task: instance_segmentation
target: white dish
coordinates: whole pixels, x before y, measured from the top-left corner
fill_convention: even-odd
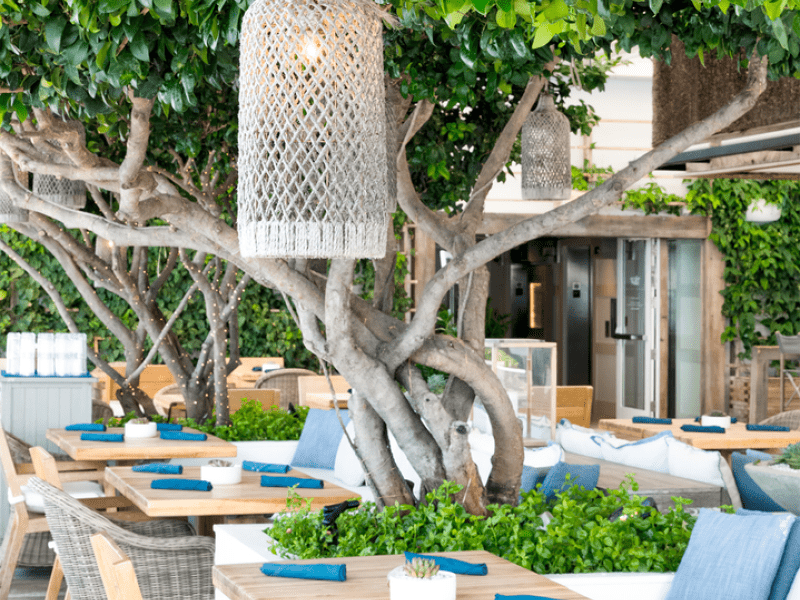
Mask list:
[[[242,468],[241,464],[235,464],[231,466],[222,466],[202,465],[200,471],[200,478],[209,482],[213,485],[227,485],[240,483],[242,478]]]
[[[140,423],[127,422],[124,427],[124,434],[125,438],[150,438],[158,436],[157,426],[156,422]]]

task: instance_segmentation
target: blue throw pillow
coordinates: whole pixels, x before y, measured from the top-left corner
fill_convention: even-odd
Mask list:
[[[523,469],[520,490],[526,492],[535,489],[538,484],[543,483],[551,467],[532,467],[527,465],[523,465]]]
[[[307,417],[293,458],[290,465],[299,467],[334,469],[338,446],[343,434],[343,430],[335,410],[309,409]],[[349,415],[347,410],[341,410],[342,420],[345,426],[349,423]]]
[[[745,470],[745,465],[759,460],[771,460],[772,456],[761,452],[748,451],[747,455],[737,452],[731,453],[731,468],[741,499],[743,507],[750,510],[769,512],[782,512],[785,510],[768,496]]]
[[[542,484],[541,491],[544,493],[548,500],[554,498],[556,493],[570,488],[574,485],[578,485],[588,490],[596,488],[599,476],[599,465],[591,465],[569,464],[560,461],[549,470]],[[570,480],[566,481],[567,475],[570,475]]]
[[[796,519],[787,513],[744,516],[727,514],[707,509],[700,509],[700,514],[695,524],[686,550],[674,578],[666,600],[768,600],[790,531]]]
[[[800,518],[796,518],[788,537],[780,564],[771,589],[769,600],[785,600],[787,597],[800,568]]]

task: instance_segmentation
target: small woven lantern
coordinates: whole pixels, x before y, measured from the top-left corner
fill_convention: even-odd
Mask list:
[[[521,138],[522,166],[522,200],[558,200],[570,198],[572,189],[570,150],[570,127],[568,118],[556,109],[552,96],[543,92],[535,110],[531,111],[522,128]]]
[[[28,211],[15,206],[10,197],[4,190],[1,183],[0,185],[0,224],[13,223],[23,223],[28,221]]]
[[[387,168],[383,66],[382,13],[371,0],[256,0],[246,12],[243,22],[240,47],[238,229],[241,254],[246,257],[379,258],[385,254],[386,238]]]
[[[79,210],[85,207],[86,203],[86,187],[83,181],[75,181],[65,178],[59,178],[53,175],[39,174],[34,174],[33,181],[33,193],[41,199],[73,209]]]

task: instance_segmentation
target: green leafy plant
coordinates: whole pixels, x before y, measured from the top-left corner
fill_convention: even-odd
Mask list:
[[[488,517],[471,516],[456,500],[462,488],[450,481],[426,495],[426,501],[417,507],[397,505],[379,511],[373,503],[366,503],[357,510],[344,513],[338,518],[338,540],[322,523],[322,511],[313,511],[289,498],[291,511],[278,517],[273,527],[266,531],[273,541],[273,551],[286,557],[311,558],[396,554],[408,551],[423,553],[482,549],[539,573],[595,572],[600,571],[672,571],[676,569],[688,544],[695,518],[684,511],[682,507],[692,501],[673,497],[675,506],[663,513],[643,505],[644,498],[634,493],[638,486],[630,476],[617,490],[585,490],[575,485],[548,501],[542,491],[523,492],[519,506],[490,504]],[[608,519],[620,508],[623,512],[619,520]],[[542,516],[546,512],[553,516],[545,527]]]
[[[800,469],[800,443],[795,443],[785,448],[783,452],[777,458],[773,459],[776,464],[786,464],[793,469]]]
[[[408,576],[414,578],[427,579],[431,578],[438,573],[439,567],[433,559],[427,559],[419,557],[415,557],[411,560],[406,562],[403,567],[403,572]]]

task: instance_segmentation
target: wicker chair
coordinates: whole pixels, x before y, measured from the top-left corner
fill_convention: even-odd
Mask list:
[[[782,426],[795,430],[800,429],[800,410],[792,410],[779,413],[760,422],[759,424]]]
[[[317,375],[313,371],[299,368],[291,368],[287,369],[277,369],[263,374],[254,384],[254,388],[261,389],[276,389],[280,390],[280,407],[284,409],[288,408],[289,402],[297,407],[299,398],[298,383],[298,378],[302,376]]]
[[[113,521],[88,508],[76,500],[37,477],[32,477],[29,484],[32,488],[44,496],[46,517],[50,527],[72,600],[94,600],[107,598],[91,541],[92,534],[104,531],[130,557],[144,600],[162,600],[166,598],[179,598],[187,600],[213,600],[212,568],[214,559],[214,539],[192,535],[194,531],[188,522],[179,520],[157,520],[134,523]]]

